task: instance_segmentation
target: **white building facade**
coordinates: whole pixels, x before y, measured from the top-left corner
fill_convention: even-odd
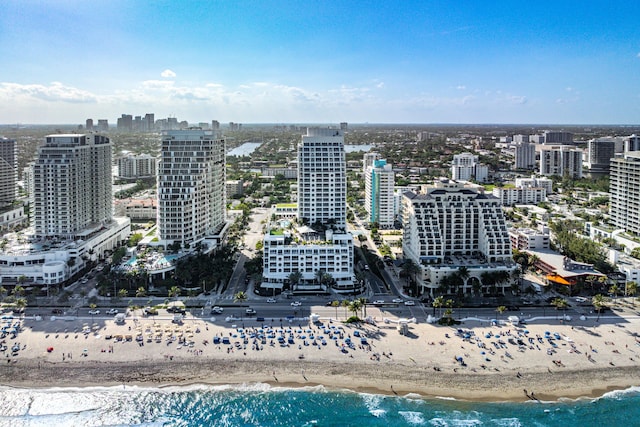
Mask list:
[[[149,154],[133,155],[130,154],[117,160],[118,170],[118,174],[119,178],[132,179],[150,177],[155,177],[157,170],[156,163],[157,165],[157,159]]]
[[[17,161],[16,140],[8,138],[0,137],[0,207],[10,205],[17,197]]]
[[[263,281],[260,287],[267,292],[270,288],[275,292],[289,286],[293,292],[311,292],[326,291],[329,286],[338,293],[351,293],[359,289],[353,273],[354,258],[353,237],[346,230],[346,161],[342,131],[334,129],[309,128],[298,147],[298,199],[297,214],[294,221],[287,220],[270,224],[264,239],[263,260]],[[291,273],[300,273],[300,280],[293,284],[290,279]],[[331,280],[320,280],[329,276]]]
[[[513,261],[509,236],[499,200],[456,182],[441,181],[428,188],[426,193],[418,194],[410,192],[404,194],[403,227],[403,250],[405,258],[411,259],[420,269],[420,274],[416,279],[421,292],[432,292],[441,286],[443,279],[464,267],[468,274],[460,290],[465,294],[472,292],[474,281],[482,292],[486,292],[490,286],[496,286],[503,289],[510,285],[510,276],[517,267]],[[490,276],[497,279],[489,284]]]
[[[225,140],[218,136],[218,132],[197,129],[166,131],[163,135],[158,177],[158,225],[159,239],[165,244],[191,245],[208,237],[219,235],[226,225],[226,173],[225,169],[226,149]]]
[[[112,147],[108,138],[102,135],[62,134],[45,136],[45,144],[38,149],[38,155],[33,167],[33,204],[32,208],[35,233],[41,237],[72,239],[82,232],[92,228],[98,228],[111,222],[113,209],[112,196],[111,153]]]
[[[623,158],[615,158],[611,160],[610,171],[610,220],[614,227],[619,228],[636,235],[640,235],[640,151],[627,152]]]
[[[469,181],[473,179],[478,182],[486,182],[488,178],[488,166],[479,163],[479,156],[469,153],[454,154],[451,169],[452,179],[455,181]]]
[[[540,146],[540,147],[540,167],[539,174],[547,176],[567,176],[570,178],[578,179],[582,177],[582,165],[583,151],[573,146],[560,145]]]
[[[391,164],[387,164],[385,160],[375,160],[371,166],[367,167],[365,174],[365,207],[368,214],[368,222],[378,224],[380,228],[393,228],[395,219],[394,204],[394,192],[395,176]]]

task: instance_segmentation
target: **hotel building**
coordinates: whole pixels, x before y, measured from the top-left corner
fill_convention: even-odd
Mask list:
[[[443,279],[464,267],[469,274],[458,289],[447,289],[446,292],[460,291],[466,294],[472,292],[474,286],[482,292],[489,292],[493,286],[503,290],[511,284],[511,274],[517,267],[513,261],[510,240],[500,202],[497,198],[481,193],[476,189],[454,181],[440,180],[420,194],[410,192],[404,193],[403,204],[403,250],[405,258],[410,259],[421,269],[416,279],[419,289],[423,293],[428,292],[432,294],[434,290],[441,287]]]
[[[627,231],[636,235],[640,235],[640,151],[626,152],[623,158],[615,158],[611,159],[610,172],[610,221],[614,227]]]
[[[365,207],[368,214],[367,221],[371,223],[377,223],[380,228],[393,228],[395,219],[394,204],[394,190],[395,176],[391,164],[387,164],[385,160],[374,160],[371,166],[366,167],[365,174]]]

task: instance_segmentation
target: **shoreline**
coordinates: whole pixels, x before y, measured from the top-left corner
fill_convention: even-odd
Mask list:
[[[152,362],[110,362],[106,363],[74,362],[68,364],[54,363],[41,364],[29,363],[10,365],[0,365],[0,375],[5,379],[0,382],[1,387],[28,389],[112,387],[128,386],[160,388],[199,386],[228,386],[235,387],[265,384],[273,388],[301,388],[321,386],[330,391],[346,391],[404,397],[409,396],[424,399],[452,399],[458,401],[492,403],[533,401],[554,402],[563,400],[596,399],[609,392],[625,390],[640,385],[640,372],[632,367],[567,371],[553,373],[533,372],[523,374],[522,381],[517,383],[499,373],[477,374],[441,372],[425,372],[422,368],[410,372],[405,365],[396,367],[405,372],[404,381],[397,377],[396,369],[386,370],[385,375],[378,371],[374,379],[367,370],[354,370],[352,364],[330,364],[331,374],[320,372],[325,366],[315,366],[308,362],[290,367],[290,360],[272,361],[260,365],[260,370],[268,372],[261,374],[254,371],[255,363],[248,361],[237,361],[231,365],[217,361],[200,361],[196,366],[190,361]],[[535,392],[535,400],[524,395],[523,388]],[[307,381],[303,380],[300,370],[304,370]],[[270,372],[276,371],[277,382]]]
[[[640,385],[640,317],[616,318],[616,323],[584,322],[528,324],[526,329],[468,321],[456,328],[421,323],[410,324],[408,334],[399,335],[393,323],[346,325],[338,321],[325,321],[323,325],[305,323],[304,319],[279,326],[247,321],[240,326],[219,324],[199,318],[190,319],[180,326],[168,319],[127,318],[125,325],[118,325],[111,319],[76,319],[72,321],[22,319],[21,330],[15,338],[5,337],[5,345],[20,348],[13,356],[6,351],[0,355],[0,386],[27,388],[136,386],[145,387],[181,387],[195,384],[232,386],[266,384],[272,387],[293,387],[322,386],[329,390],[349,390],[354,392],[478,402],[521,402],[529,400],[556,401],[564,399],[597,398],[608,392]],[[273,337],[281,335],[293,339],[291,344],[270,338],[261,343],[249,335],[268,331]],[[214,344],[213,337],[229,337],[230,345]],[[389,318],[387,313],[371,309],[374,318]],[[107,336],[132,336],[131,340],[114,341]],[[352,346],[345,345],[350,336]],[[363,336],[368,342],[361,345]]]

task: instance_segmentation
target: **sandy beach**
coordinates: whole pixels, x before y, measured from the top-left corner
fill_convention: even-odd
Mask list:
[[[323,386],[357,391],[404,395],[413,394],[428,397],[442,396],[466,400],[499,401],[547,400],[599,396],[608,391],[640,385],[640,319],[630,305],[621,317],[576,319],[564,324],[552,317],[535,319],[518,328],[511,325],[492,326],[486,322],[468,320],[453,328],[422,323],[411,324],[407,335],[398,334],[392,316],[377,309],[368,310],[377,324],[347,325],[323,317],[318,325],[301,319],[290,322],[245,320],[222,325],[208,320],[187,318],[182,325],[173,324],[169,318],[157,319],[129,316],[123,325],[116,324],[112,318],[61,320],[22,319],[20,331],[13,339],[10,333],[3,340],[7,349],[0,354],[1,385],[19,387],[76,387],[122,385],[159,386],[196,384],[224,384],[267,383],[278,386]],[[19,319],[4,319],[2,324],[9,332]],[[214,344],[214,337],[229,339],[229,344]]]

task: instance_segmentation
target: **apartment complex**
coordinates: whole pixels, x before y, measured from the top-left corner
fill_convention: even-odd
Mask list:
[[[542,145],[540,148],[540,167],[539,174],[547,176],[567,176],[571,178],[577,179],[582,177],[582,162],[583,152],[575,147],[567,145],[549,145],[551,146]]]
[[[128,154],[127,156],[117,159],[118,173],[118,177],[128,179],[133,179],[149,177],[155,177],[157,170],[156,163],[157,165],[157,159],[149,154],[144,154],[138,155]]]
[[[189,129],[163,132],[160,163],[158,173],[158,225],[159,239],[166,245],[172,244],[191,245],[206,238],[216,240],[226,224],[226,174],[225,170],[226,144],[216,131],[207,131],[199,129]]]
[[[302,136],[302,141],[298,148],[298,221],[309,225],[316,223],[335,225],[338,229],[346,229],[346,157],[344,149],[344,137],[341,130],[321,128],[308,128],[306,135]]]
[[[640,151],[634,151],[625,153],[624,157],[611,159],[610,174],[610,220],[614,227],[627,231],[636,235],[640,235]]]
[[[530,170],[534,169],[536,165],[536,161],[535,144],[529,143],[527,137],[527,141],[516,142],[514,145],[514,163],[513,168],[519,170]]]
[[[16,140],[0,137],[0,207],[9,205],[17,198],[17,161]]]
[[[478,182],[486,182],[488,177],[488,166],[479,163],[479,156],[469,153],[461,153],[453,156],[453,159],[451,169],[452,179],[455,181],[469,181],[473,179]]]
[[[395,176],[391,164],[387,164],[386,160],[374,160],[373,164],[367,167],[364,174],[365,180],[365,207],[368,214],[367,221],[371,223],[377,223],[380,228],[393,228],[395,219],[394,202],[394,190]]]
[[[611,158],[615,157],[615,141],[609,138],[601,138],[590,140],[588,144],[586,167],[591,171],[598,172],[608,172],[610,168],[610,162]]]
[[[37,236],[72,239],[88,229],[100,227],[111,222],[113,209],[112,196],[111,155],[112,145],[107,137],[95,134],[61,134],[46,136],[44,145],[38,149],[38,155],[33,167],[33,225]]]
[[[331,129],[309,128],[298,147],[298,206],[295,220],[278,218],[275,210],[276,221],[270,224],[264,242],[262,291],[281,290],[288,286],[295,292],[311,292],[326,291],[329,286],[336,292],[352,293],[356,285],[353,272],[354,254],[352,235],[346,232],[346,166],[343,135],[341,130]],[[294,282],[291,274],[300,276]]]
[[[471,293],[475,281],[482,292],[486,292],[493,286],[505,288],[510,285],[511,273],[517,268],[512,259],[511,244],[500,202],[497,198],[481,193],[476,189],[454,181],[441,180],[426,188],[424,193],[418,194],[409,191],[403,195],[403,250],[405,258],[410,259],[420,267],[420,275],[416,279],[423,292],[431,292],[442,285],[444,279],[464,267],[468,275],[460,289],[464,293]]]

